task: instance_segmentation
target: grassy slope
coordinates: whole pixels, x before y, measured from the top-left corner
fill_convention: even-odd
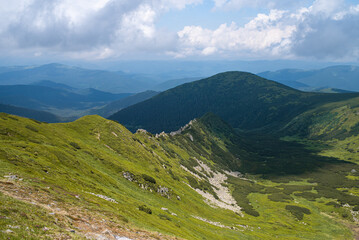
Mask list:
[[[322,145],[322,155],[327,156],[333,156],[340,159],[359,163],[358,155],[359,145],[359,98],[355,98],[348,100],[324,105],[311,110],[300,115],[291,121],[282,131],[285,134],[293,137],[288,139],[291,139],[303,141],[308,144],[310,144],[314,141]]]
[[[328,164],[317,172],[309,172],[289,177],[285,175],[267,176],[270,180],[265,180],[259,175],[246,174],[246,179],[230,177],[227,184],[237,202],[243,209],[243,217],[228,210],[213,208],[205,204],[201,196],[186,185],[192,175],[182,169],[180,163],[193,170],[195,157],[215,169],[240,166],[236,154],[244,154],[244,151],[230,153],[233,144],[241,144],[246,149],[245,142],[238,143],[230,127],[211,115],[207,115],[199,121],[194,122],[177,135],[156,137],[148,133],[141,132],[133,134],[117,123],[95,116],[87,116],[72,123],[58,124],[46,124],[1,113],[0,124],[0,167],[1,185],[0,231],[10,230],[14,233],[0,232],[0,238],[29,239],[64,237],[82,238],[96,234],[106,235],[105,229],[122,236],[137,237],[145,236],[149,239],[165,238],[172,235],[188,239],[250,239],[254,238],[319,239],[352,239],[352,234],[349,229],[334,219],[348,222],[352,217],[349,209],[325,205],[338,196],[328,196],[324,190],[337,187],[335,182],[324,184],[334,175],[347,185],[357,185],[359,181],[345,177],[353,166],[349,164]],[[164,186],[172,190],[169,198],[148,190],[156,190],[160,186]],[[287,205],[293,205],[309,209],[310,213],[300,219],[301,210],[286,210]],[[220,228],[192,217],[198,216],[236,229]],[[131,172],[137,183],[126,180],[123,176],[123,172]],[[138,207],[145,204],[152,210],[152,215],[139,210]],[[113,199],[118,203],[107,201],[90,193],[105,195]],[[9,180],[3,177],[11,173],[24,180]],[[156,180],[156,184],[148,182],[142,174],[148,175]],[[208,186],[208,182],[205,180],[197,184]],[[140,187],[147,184],[148,191]],[[348,199],[341,199],[344,204]],[[165,212],[162,207],[169,208]],[[247,154],[248,159],[253,155]]]

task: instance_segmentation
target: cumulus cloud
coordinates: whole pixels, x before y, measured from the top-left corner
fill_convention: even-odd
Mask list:
[[[285,10],[272,10],[267,14],[259,14],[245,25],[240,27],[234,23],[221,25],[216,29],[206,29],[199,26],[187,26],[177,33],[180,40],[178,51],[171,53],[177,57],[183,57],[192,55],[235,56],[261,58],[288,58],[305,57],[310,58],[338,60],[338,59],[351,60],[359,58],[359,30],[355,26],[359,26],[359,5],[355,6],[348,6],[343,0],[317,0],[309,7],[304,7],[298,10],[293,11]],[[229,4],[247,4],[247,1],[223,0],[216,0],[216,4],[222,7]],[[254,4],[261,2],[261,0],[251,2]]]
[[[59,55],[72,58],[91,59],[101,59],[115,57],[137,56],[141,57],[147,54],[149,57],[160,56],[189,57],[196,56],[224,58],[228,57],[245,58],[296,58],[341,59],[350,60],[359,58],[359,31],[356,27],[359,23],[359,5],[350,5],[344,0],[301,0],[295,1],[273,0],[212,0],[216,10],[236,10],[250,7],[264,9],[266,13],[260,13],[243,25],[232,22],[218,24],[218,28],[212,29],[197,25],[184,26],[178,32],[159,29],[157,23],[161,16],[173,9],[184,10],[189,5],[201,4],[204,0],[50,0],[20,0],[14,1],[0,0],[0,54],[26,54],[34,56]],[[293,8],[299,4],[307,7]]]
[[[245,8],[254,8],[283,9],[293,8],[302,5],[307,2],[309,1],[307,0],[298,0],[294,1],[282,0],[213,0],[215,5],[215,9],[233,10],[237,10]]]
[[[263,14],[258,14],[256,18],[247,23],[244,27],[238,27],[234,22],[229,25],[225,24],[220,25],[217,29],[213,30],[207,29],[197,26],[188,26],[178,33],[182,48],[177,56],[179,57],[183,54],[189,54],[193,55],[197,54],[208,55],[212,54],[241,55],[256,54],[261,56],[272,55],[279,55],[287,50],[290,38],[295,30],[295,26],[289,23],[294,21],[287,17],[287,12],[283,11],[273,10],[267,15]]]
[[[20,50],[36,49],[38,55],[41,50],[46,51],[61,52],[72,56],[104,57],[122,54],[126,52],[139,50],[146,51],[157,51],[160,47],[164,50],[173,46],[172,42],[176,37],[174,33],[166,33],[156,29],[155,22],[160,14],[171,9],[183,9],[187,5],[200,3],[202,0],[120,0],[79,0],[75,1],[69,0],[18,0],[3,8],[0,12],[12,17],[7,18],[1,17],[0,33],[2,49],[10,47]],[[8,4],[8,0],[0,0],[0,6]]]
[[[359,25],[359,4],[358,6],[349,8],[348,10],[337,12],[331,16],[325,14],[328,12],[321,12],[317,14],[307,14],[306,20],[297,25],[297,31],[296,31],[292,38],[292,50],[297,56],[312,57],[320,59],[357,59],[359,56],[359,29],[355,27]],[[329,11],[334,11],[333,9]]]

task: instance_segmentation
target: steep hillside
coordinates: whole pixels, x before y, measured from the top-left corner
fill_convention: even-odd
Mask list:
[[[0,102],[0,113],[6,113],[15,115],[34,119],[38,121],[46,122],[51,123],[62,122],[67,120],[66,118],[62,118],[53,114],[44,111],[40,111],[29,109],[14,106],[10,105],[2,104]]]
[[[154,135],[142,130],[133,134],[119,124],[96,116],[86,116],[72,123],[48,124],[5,114],[0,115],[0,224],[1,238],[28,239],[54,238],[59,239],[75,238],[120,239],[124,237],[132,239],[287,239],[323,239],[329,236],[333,239],[353,239],[353,234],[348,227],[354,226],[359,206],[358,193],[351,195],[342,190],[359,185],[358,174],[351,170],[358,169],[357,165],[322,157],[320,168],[315,171],[311,168],[295,175],[281,174],[254,175],[246,172],[232,172],[241,167],[252,155],[247,149],[259,147],[261,138],[249,142],[236,134],[230,126],[213,114],[194,120],[176,132]],[[260,153],[267,158],[256,165],[262,165],[284,154],[272,151]],[[282,163],[298,160],[301,156],[288,154]],[[308,162],[317,162],[318,156],[313,151]],[[290,149],[299,151],[300,146],[296,145]]]
[[[287,81],[297,82],[316,88],[324,87],[327,88],[335,88],[342,89],[350,91],[359,91],[359,84],[358,80],[359,76],[359,66],[352,66],[344,65],[342,66],[333,66],[321,69],[315,70],[286,69],[276,71],[272,72],[263,72],[258,74],[258,75],[268,79],[278,81],[278,82]]]
[[[343,139],[347,137],[359,134],[359,96],[348,100],[325,104],[312,109],[299,115],[286,125],[282,130],[283,134],[290,135],[294,135],[311,139],[324,140],[333,139],[331,138]]]
[[[110,119],[118,121],[123,124],[132,131],[134,131],[139,128],[143,128],[151,132],[172,131],[177,129],[192,119],[203,115],[207,112],[212,112],[219,116],[231,125],[231,126],[245,130],[251,130],[264,128],[271,129],[277,129],[299,114],[316,105],[351,98],[359,95],[359,94],[335,94],[307,93],[296,90],[275,82],[267,80],[250,73],[240,72],[225,72],[205,79],[182,85],[164,92],[148,100],[122,110],[110,117]]]
[[[282,136],[288,136],[284,139],[292,141],[298,141],[310,146],[315,146],[319,145],[323,146],[320,153],[323,156],[333,156],[340,159],[357,163],[359,163],[358,153],[359,149],[359,98],[354,98],[352,99],[328,104],[315,108],[300,115],[295,118],[284,127],[281,131]]]

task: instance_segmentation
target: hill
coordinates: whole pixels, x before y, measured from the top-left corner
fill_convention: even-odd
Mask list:
[[[259,139],[249,141],[234,132],[231,126],[213,114],[207,114],[199,119],[195,119],[177,131],[170,134],[153,135],[143,130],[133,134],[119,124],[96,116],[86,116],[72,123],[46,124],[6,114],[0,114],[0,211],[2,236],[21,239],[62,238],[84,239],[88,238],[117,239],[126,237],[132,239],[219,239],[248,239],[293,238],[314,239],[330,237],[337,239],[351,239],[353,235],[349,228],[355,209],[359,207],[359,196],[342,192],[341,188],[354,189],[358,184],[356,173],[350,173],[353,178],[347,178],[349,171],[358,168],[355,164],[318,156],[315,151],[308,150],[306,155],[292,154],[303,151],[303,147],[298,144],[268,152],[264,149],[259,155],[266,158],[256,162],[255,151],[264,144]],[[249,162],[257,166],[262,166],[276,159],[280,156],[281,165],[305,158],[312,165],[296,174],[283,173],[259,175],[250,173],[253,169],[240,173],[232,171]],[[313,164],[317,165],[317,171],[313,171]]]
[[[338,143],[349,140],[350,144],[344,149],[355,154],[357,152],[352,148],[355,148],[359,131],[359,97],[348,100],[325,104],[312,109],[299,115],[291,121],[282,129],[281,128],[282,135],[289,135],[298,137],[304,139],[323,141],[331,144],[332,145],[337,144],[342,145],[336,147],[343,147],[345,146]]]
[[[47,111],[60,115],[68,117],[76,114],[76,111],[81,110],[85,110],[91,108],[105,105],[107,103],[132,95],[128,93],[118,94],[114,94],[93,89],[83,89],[79,90],[66,88],[62,85],[55,87],[33,85],[0,85],[0,102],[3,103],[36,110]],[[52,86],[55,84],[51,83],[50,85]],[[49,85],[48,81],[46,85]]]
[[[352,98],[359,94],[334,94],[312,93],[302,92],[291,88],[273,81],[267,80],[253,74],[244,72],[226,72],[201,80],[179,86],[161,93],[150,99],[124,109],[109,117],[110,119],[118,121],[123,124],[132,131],[134,131],[139,128],[143,128],[151,132],[172,131],[185,124],[192,119],[199,117],[208,112],[212,112],[219,116],[235,128],[246,130],[266,129],[273,130],[280,128],[296,116],[314,106],[328,102],[332,102]]]
[[[351,91],[359,91],[359,83],[357,79],[359,78],[359,66],[353,66],[343,65],[341,66],[333,66],[321,69],[315,70],[286,69],[270,72],[272,71],[259,73],[258,75],[268,79],[280,82],[284,81],[288,81],[297,82],[307,85],[314,88],[334,88],[346,90]]]
[[[15,115],[29,118],[44,122],[53,123],[65,121],[68,120],[65,118],[60,118],[60,117],[50,113],[44,111],[40,111],[29,109],[14,106],[10,105],[2,104],[0,102],[0,112],[5,113],[11,114]]]
[[[144,76],[128,74],[121,72],[114,72],[99,70],[92,70],[58,64],[48,64],[46,65],[15,69],[11,71],[8,70],[4,72],[0,72],[0,85],[10,85],[19,84],[26,85],[45,80],[68,85],[71,87],[80,89],[89,88],[115,93],[141,92],[149,89],[152,84],[149,78]]]
[[[102,116],[103,117],[108,117],[113,114],[121,110],[122,109],[135,104],[146,100],[158,94],[160,92],[157,92],[149,90],[144,92],[139,93],[111,102],[104,106],[99,108],[96,108],[89,110],[87,115],[93,115],[93,114]]]

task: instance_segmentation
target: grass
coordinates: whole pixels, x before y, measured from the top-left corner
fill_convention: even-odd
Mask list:
[[[351,170],[356,164],[339,161],[328,161],[308,150],[304,155],[308,163],[317,159],[322,163],[313,171],[301,171],[295,174],[267,174],[254,172],[245,173],[245,179],[229,177],[227,184],[239,206],[243,209],[244,217],[230,211],[209,206],[198,193],[184,183],[190,182],[193,187],[215,194],[204,173],[200,182],[180,166],[184,165],[193,172],[197,164],[195,158],[202,161],[216,171],[235,167],[239,168],[257,156],[262,157],[255,163],[259,166],[274,157],[272,168],[286,159],[289,155],[285,150],[294,150],[297,157],[304,148],[301,144],[287,144],[280,152],[268,151],[253,155],[257,147],[254,143],[254,137],[245,141],[237,137],[231,129],[215,120],[217,129],[210,132],[211,118],[204,122],[198,121],[178,135],[157,138],[149,133],[132,133],[119,124],[96,116],[88,116],[71,123],[47,124],[5,114],[0,114],[0,166],[1,206],[0,231],[6,231],[10,225],[23,227],[10,229],[13,233],[1,233],[1,238],[28,239],[44,239],[56,236],[67,236],[84,240],[84,233],[99,233],[93,228],[85,228],[82,222],[87,222],[126,236],[139,237],[136,232],[161,238],[210,239],[269,239],[277,237],[291,239],[303,238],[308,239],[352,239],[352,232],[339,221],[352,221],[349,210],[341,206],[348,202],[355,207],[359,198],[343,192],[341,188],[347,188],[354,192],[358,182]],[[220,223],[227,227],[220,227],[198,219],[193,216]],[[299,222],[298,217],[303,209],[308,209],[311,214],[305,214]],[[330,202],[338,202],[339,208],[326,204]],[[8,175],[17,175],[15,180],[9,179]],[[126,172],[131,176],[131,180],[125,179]],[[164,194],[158,191],[165,188],[168,193]],[[238,160],[238,154],[243,154],[243,159]],[[296,206],[287,211],[285,206]],[[231,150],[236,146],[240,147],[238,151]],[[307,166],[317,166],[317,161]],[[280,143],[274,141],[272,147]]]

